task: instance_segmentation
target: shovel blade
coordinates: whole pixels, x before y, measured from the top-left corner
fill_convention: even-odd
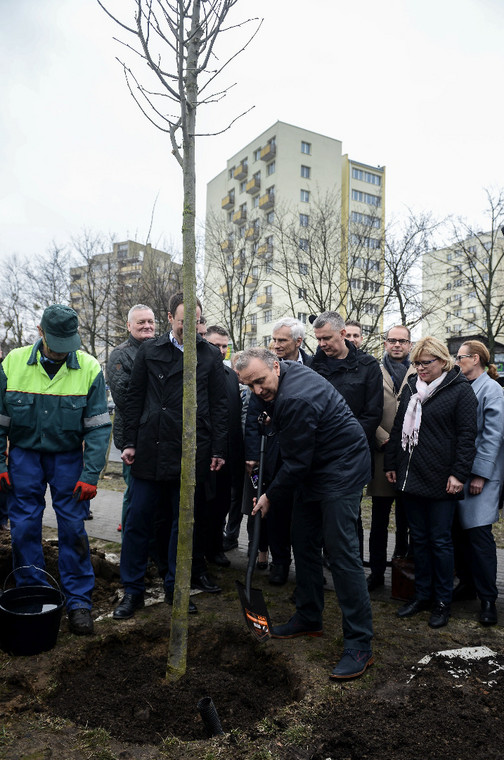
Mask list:
[[[236,585],[238,592],[246,624],[253,635],[260,641],[264,641],[271,638],[271,623],[266,605],[264,599],[262,590],[250,588],[250,599],[247,595],[245,587],[240,581],[236,581]]]

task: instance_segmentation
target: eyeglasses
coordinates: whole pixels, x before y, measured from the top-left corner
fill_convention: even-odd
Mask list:
[[[460,355],[456,355],[454,358],[456,362],[458,362],[462,359],[465,358],[469,358],[473,356],[473,354],[464,354]]]
[[[431,360],[421,361],[413,361],[412,363],[415,368],[421,367],[425,369],[426,368],[432,363],[438,360],[439,359],[435,358]]]
[[[411,342],[407,339],[400,339],[390,338],[386,338],[386,342],[390,343],[391,344],[398,344],[403,345]]]

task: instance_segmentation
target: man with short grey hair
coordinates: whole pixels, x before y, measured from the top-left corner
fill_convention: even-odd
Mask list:
[[[357,348],[346,339],[346,329],[344,320],[338,312],[326,311],[313,321],[313,325],[315,336],[319,345],[311,366],[314,371],[321,375],[340,392],[365,432],[372,456],[374,449],[375,433],[383,415],[383,383],[379,364],[373,356]],[[363,529],[359,518],[359,540],[363,557]]]
[[[128,338],[111,352],[107,365],[106,371],[107,379],[115,406],[113,432],[114,444],[121,452],[123,444],[123,433],[124,427],[123,416],[132,368],[139,346],[146,340],[153,338],[155,333],[155,317],[151,308],[143,304],[135,304],[128,312],[127,322]],[[122,470],[126,488],[123,498],[121,521],[117,531],[124,531],[128,508],[128,499],[131,467],[123,462]]]
[[[284,359],[298,362],[310,366],[312,360],[301,347],[303,341],[305,336],[305,329],[304,324],[299,320],[288,316],[277,321],[273,326],[272,333],[273,351],[280,360]]]
[[[346,679],[360,676],[374,662],[371,650],[372,628],[371,607],[359,551],[356,526],[362,489],[370,476],[370,457],[365,435],[342,396],[321,377],[297,362],[279,362],[274,354],[265,349],[253,348],[244,351],[235,364],[241,382],[249,386],[269,416],[269,428],[278,438],[282,464],[254,507],[253,514],[261,511],[263,517],[276,502],[289,496],[293,498],[292,539],[296,569],[296,612],[287,623],[272,628],[272,637],[288,639],[304,635],[321,636],[324,598],[321,545],[325,546],[342,615],[344,653],[331,674],[332,679]]]

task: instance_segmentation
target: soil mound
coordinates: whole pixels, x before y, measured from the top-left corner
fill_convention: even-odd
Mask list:
[[[215,705],[224,731],[228,732],[235,728],[245,731],[266,716],[271,717],[277,710],[299,698],[294,678],[281,654],[268,652],[258,644],[242,628],[226,626],[192,628],[189,644],[187,673],[178,682],[170,684],[165,681],[168,641],[165,632],[149,630],[149,638],[139,633],[122,640],[114,638],[97,650],[91,649],[86,660],[68,664],[58,678],[60,686],[48,703],[49,711],[58,716],[70,719],[81,726],[103,728],[118,740],[141,744],[148,743],[156,744],[171,736],[186,740],[204,739],[208,736],[197,708],[199,699],[209,696]]]

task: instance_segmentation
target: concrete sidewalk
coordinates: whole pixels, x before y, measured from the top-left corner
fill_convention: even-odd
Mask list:
[[[97,495],[91,502],[91,508],[94,518],[85,522],[87,532],[90,537],[112,542],[121,542],[121,533],[116,530],[121,520],[123,492],[99,488]],[[233,567],[245,568],[247,561],[248,538],[246,528],[246,518],[242,522],[239,540],[239,547],[228,554]],[[497,549],[498,566],[497,581],[499,592],[497,603],[500,619],[504,624],[504,550]],[[388,568],[385,575],[385,586],[371,593],[372,600],[391,600],[391,572]],[[462,616],[474,617],[480,604],[476,601],[455,604],[453,612]],[[47,506],[44,515],[43,524],[49,527],[56,528],[56,517],[51,505],[50,493],[48,489],[46,497]],[[393,553],[394,538],[393,534],[389,532],[389,556]],[[365,531],[364,543],[365,549],[365,559],[367,559],[367,552],[369,533]],[[326,569],[325,575],[328,582],[327,587],[333,588],[332,578]],[[295,583],[294,565],[291,565],[290,580]]]

